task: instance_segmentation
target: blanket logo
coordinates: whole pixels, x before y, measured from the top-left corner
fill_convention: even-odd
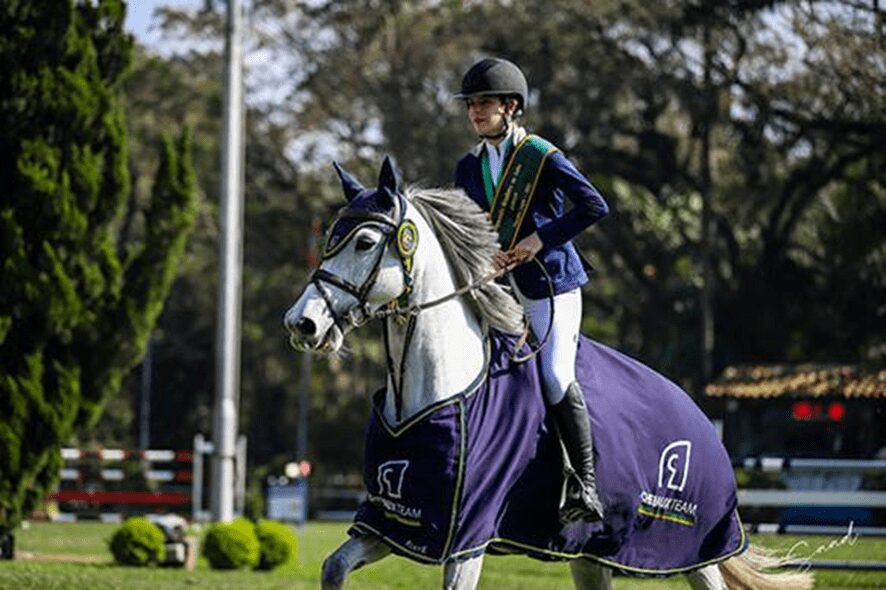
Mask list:
[[[658,479],[658,487],[666,486],[667,489],[682,492],[685,486],[689,471],[692,443],[687,440],[678,440],[668,445],[661,453],[659,462]]]
[[[378,466],[378,471],[377,478],[379,486],[379,493],[393,499],[400,499],[402,496],[402,488],[406,471],[409,466],[409,460],[392,460],[383,463]]]
[[[659,490],[663,488],[672,492],[683,493],[689,475],[692,443],[688,440],[678,440],[667,445],[660,455],[658,467],[658,474],[657,485]],[[661,495],[648,491],[642,491],[640,495],[640,505],[637,512],[642,515],[688,526],[695,526],[698,504],[682,498],[669,495]]]
[[[409,460],[391,460],[380,464],[377,468],[377,479],[379,495],[369,494],[368,500],[380,507],[386,517],[407,526],[414,527],[421,527],[422,509],[401,503],[406,472],[410,464]]]

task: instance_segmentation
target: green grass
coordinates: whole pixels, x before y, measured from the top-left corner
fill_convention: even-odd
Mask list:
[[[86,564],[27,561],[0,562],[0,589],[143,589],[147,590],[212,588],[283,589],[318,588],[321,561],[345,539],[346,524],[312,523],[298,531],[299,545],[296,561],[271,572],[218,572],[210,570],[203,559],[195,571],[189,572],[178,569],[121,567],[113,565],[105,543],[117,525],[82,523],[36,523],[16,534],[18,550],[37,554],[98,555],[104,562],[97,564]],[[571,587],[568,567],[561,563],[545,563],[517,556],[489,556],[486,562],[479,587],[486,590],[500,589],[535,590]],[[390,589],[419,590],[441,586],[442,568],[419,565],[401,558],[391,557],[354,573],[348,585],[349,589]],[[837,538],[825,537],[790,537],[756,536],[753,542],[785,551],[793,547],[792,553],[796,558],[886,560],[886,539],[858,539],[855,545],[827,546]],[[886,588],[886,574],[873,572],[817,572],[817,588]],[[682,578],[643,580],[619,577],[614,584],[617,590],[639,589],[643,590],[689,588]]]

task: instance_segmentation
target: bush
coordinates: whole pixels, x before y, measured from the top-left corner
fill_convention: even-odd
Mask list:
[[[214,569],[238,569],[246,567],[253,568],[259,564],[260,556],[260,548],[254,525],[246,519],[239,518],[230,523],[215,523],[208,530],[202,548],[202,552]]]
[[[297,543],[295,535],[290,527],[282,523],[270,520],[260,520],[256,526],[256,532],[260,545],[261,558],[258,568],[266,570],[273,569],[287,562],[295,556]]]
[[[161,529],[142,516],[127,519],[123,525],[115,531],[109,542],[109,547],[117,563],[125,565],[143,566],[150,564],[162,563],[165,559],[166,552],[164,535]]]

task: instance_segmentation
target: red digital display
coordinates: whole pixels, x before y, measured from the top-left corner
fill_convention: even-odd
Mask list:
[[[812,419],[814,414],[814,408],[812,403],[803,401],[793,403],[792,411],[792,415],[795,420],[802,421],[807,421]]]
[[[826,420],[833,422],[841,422],[845,419],[846,413],[846,408],[844,403],[839,401],[832,402],[826,406],[821,402],[797,401],[792,404],[791,410],[792,418],[796,421]]]
[[[837,422],[841,422],[845,417],[846,412],[845,405],[841,402],[832,402],[828,408],[828,418],[832,421]]]

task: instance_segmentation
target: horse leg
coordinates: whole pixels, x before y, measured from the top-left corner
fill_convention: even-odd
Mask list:
[[[478,583],[483,563],[484,554],[482,553],[473,557],[463,560],[447,562],[444,567],[444,575],[443,586],[444,590],[471,590],[475,589]]]
[[[692,590],[726,590],[727,587],[719,568],[717,565],[708,565],[687,575],[687,579]]]
[[[610,569],[604,567],[597,563],[587,559],[578,558],[570,561],[570,566],[573,582],[577,590],[612,590],[612,573]]]
[[[351,537],[325,560],[322,569],[322,590],[340,590],[344,585],[347,575],[351,572],[365,565],[379,560],[387,556],[391,551],[379,538],[373,535],[365,535],[357,537]]]

